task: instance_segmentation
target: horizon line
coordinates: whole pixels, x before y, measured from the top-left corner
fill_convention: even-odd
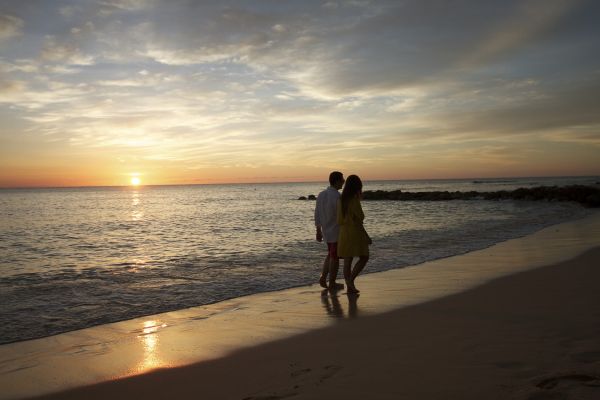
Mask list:
[[[272,181],[266,182],[262,181],[252,182],[225,182],[203,183],[185,183],[136,185],[105,185],[53,186],[0,186],[0,190],[23,189],[73,189],[96,188],[133,188],[156,187],[183,186],[200,186],[223,185],[255,185],[305,183],[327,183],[326,179],[321,180],[289,181]],[[509,176],[487,177],[444,178],[416,178],[394,179],[364,179],[364,182],[382,182],[405,181],[442,181],[475,180],[524,179],[555,178],[600,178],[600,175],[541,175],[537,176]]]

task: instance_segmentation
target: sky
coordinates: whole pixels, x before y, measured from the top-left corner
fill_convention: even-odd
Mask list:
[[[69,1],[1,0],[0,9],[0,187],[128,185],[133,176],[145,184],[324,181],[333,169],[368,180],[540,176],[600,175],[600,1],[553,0],[445,1],[426,0],[360,1],[237,1],[141,0]]]

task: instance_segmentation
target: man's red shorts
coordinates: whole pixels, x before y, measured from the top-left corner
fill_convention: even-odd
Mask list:
[[[329,257],[332,258],[339,259],[339,258],[337,254],[337,242],[330,243],[328,242],[327,244]]]

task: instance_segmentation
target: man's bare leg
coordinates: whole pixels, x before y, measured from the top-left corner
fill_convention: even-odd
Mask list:
[[[321,287],[326,288],[328,288],[327,282],[327,278],[329,271],[330,261],[330,257],[331,256],[327,255],[324,261],[322,269],[322,273],[319,282]]]
[[[336,283],[337,275],[339,267],[339,259],[336,257],[332,258],[330,258],[329,265],[329,289],[332,290],[340,290],[344,288],[344,286],[345,285]]]

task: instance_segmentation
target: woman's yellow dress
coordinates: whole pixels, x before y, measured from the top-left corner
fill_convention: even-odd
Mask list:
[[[340,228],[339,232],[337,253],[339,257],[343,258],[348,257],[365,256],[369,256],[369,245],[366,233],[363,227],[364,214],[361,206],[360,201],[357,197],[350,200],[346,215],[343,215],[341,203],[341,200],[338,200],[337,214],[337,221]]]

